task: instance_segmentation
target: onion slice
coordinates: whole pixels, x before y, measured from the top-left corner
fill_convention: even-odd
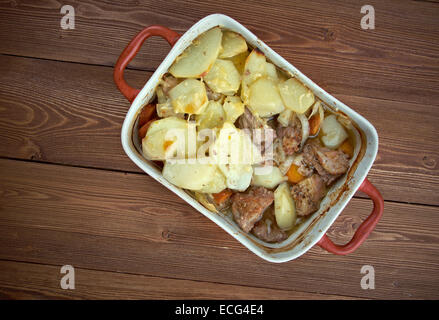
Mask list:
[[[313,106],[312,111],[309,115],[308,118],[308,120],[312,118],[311,117],[319,111],[319,107],[321,106],[321,102],[320,101],[316,101],[318,102],[315,102]]]
[[[314,105],[311,113],[308,117],[308,121],[309,120],[318,112],[319,118],[319,127],[316,133],[317,134],[315,134],[309,137],[314,137],[318,135],[320,130],[321,125],[324,119],[324,110],[321,102],[319,101],[317,101]]]
[[[302,148],[309,136],[310,126],[309,128],[309,123],[307,117],[303,114],[297,114],[298,117],[301,123],[302,131],[302,138],[300,146],[300,148]]]

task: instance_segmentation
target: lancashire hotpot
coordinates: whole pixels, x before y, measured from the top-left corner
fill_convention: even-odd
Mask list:
[[[132,103],[124,121],[121,134],[122,145],[129,158],[145,172],[176,194],[197,210],[214,222],[254,253],[266,260],[273,262],[284,262],[297,258],[316,244],[334,254],[343,255],[351,253],[361,245],[372,231],[383,214],[383,199],[378,190],[370,183],[366,177],[376,157],[378,148],[378,135],[373,125],[360,115],[325,91],[313,82],[301,72],[271,49],[246,28],[230,17],[220,14],[214,14],[203,18],[182,35],[162,26],[153,25],[146,28],[134,37],[119,57],[114,70],[114,81],[124,96]],[[260,49],[273,64],[297,78],[309,88],[321,100],[335,112],[341,113],[350,118],[356,131],[356,145],[351,167],[346,175],[338,180],[331,188],[322,202],[319,210],[295,229],[288,239],[280,243],[268,244],[241,230],[230,216],[209,211],[187,192],[171,184],[162,176],[160,168],[143,156],[137,134],[137,118],[142,108],[154,98],[155,89],[163,74],[165,74],[178,55],[199,35],[215,26],[220,26],[241,34],[252,47]],[[130,61],[134,58],[144,41],[151,36],[159,36],[165,39],[172,47],[169,53],[141,90],[130,87],[124,79],[123,72]],[[351,241],[342,246],[334,244],[325,233],[337,218],[357,190],[364,192],[373,200],[374,207],[372,212],[356,231]]]

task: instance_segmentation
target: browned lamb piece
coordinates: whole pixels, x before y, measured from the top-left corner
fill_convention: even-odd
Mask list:
[[[326,191],[325,185],[323,179],[317,174],[313,174],[312,176],[305,179],[300,182],[292,187],[291,193],[293,198],[295,202],[296,211],[298,216],[306,216],[318,210],[320,205],[320,202],[325,195]]]
[[[276,131],[274,130],[268,125],[260,117],[253,115],[251,111],[246,107],[244,113],[238,118],[237,123],[237,127],[241,129],[247,129],[251,137],[253,142],[256,146],[260,147],[261,154],[264,155],[265,151],[271,146],[273,142],[276,137]],[[255,129],[259,129],[261,130],[260,134],[255,134]]]
[[[349,166],[349,161],[347,156],[342,151],[338,150],[332,150],[322,146],[318,142],[312,141],[305,144],[303,152],[303,161],[304,165],[310,167],[314,168],[324,181],[327,186],[333,183],[339,176],[343,174],[348,170]]]
[[[282,147],[285,155],[292,155],[299,151],[302,138],[302,133],[301,124],[298,118],[296,117],[292,124],[286,127],[279,126],[276,131],[278,139],[280,139],[282,143]]]
[[[271,243],[275,243],[283,241],[287,238],[287,234],[282,230],[278,227],[276,222],[272,207],[270,207],[264,215],[264,217],[254,225],[252,232],[256,237],[266,242]]]
[[[242,230],[248,233],[262,217],[265,210],[267,208],[274,202],[274,196],[273,192],[263,187],[251,187],[245,192],[235,193],[232,197],[232,212],[235,220]]]

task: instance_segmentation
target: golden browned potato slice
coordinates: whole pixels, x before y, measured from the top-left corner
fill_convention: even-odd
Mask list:
[[[285,107],[281,98],[277,87],[275,83],[269,78],[264,77],[257,80],[250,85],[249,92],[249,99],[248,106],[253,113],[258,115],[261,117],[266,117],[274,115],[279,113],[283,111]]]
[[[245,107],[243,103],[239,97],[237,96],[228,96],[225,100],[223,106],[224,111],[226,116],[226,121],[233,123],[237,120],[237,118],[241,116],[244,112]]]
[[[281,183],[287,181],[287,177],[284,175],[282,173],[278,167],[273,166],[269,168],[256,167],[254,170],[253,176],[251,184],[255,186],[261,186],[269,189],[273,189]],[[259,174],[259,172],[261,169],[263,173]]]
[[[242,53],[228,59],[228,60],[232,61],[240,75],[242,76],[242,73],[243,75],[246,60],[250,52],[246,51]]]
[[[225,120],[225,113],[222,106],[221,102],[210,100],[206,108],[202,114],[196,115],[196,121],[198,125],[198,130],[202,130],[207,128],[211,129],[216,127],[221,128]]]
[[[240,84],[241,78],[236,68],[232,62],[228,60],[217,59],[210,70],[204,78],[205,81],[211,90],[217,93],[220,93],[228,95],[232,95],[238,91]]]
[[[241,98],[244,103],[248,105],[249,95],[249,87],[253,82],[262,77],[266,75],[266,58],[264,54],[257,49],[254,49],[247,58],[245,63],[244,72],[242,76]]]
[[[259,150],[252,142],[249,136],[229,122],[225,122],[218,135],[213,147],[213,151],[220,169],[226,178],[226,184],[228,188],[235,190],[243,191],[247,189],[250,184],[253,172],[252,164],[260,162],[262,158]]]
[[[201,77],[208,72],[211,67],[218,56],[221,47],[222,35],[222,31],[218,26],[205,32],[195,39],[191,45],[185,49],[183,53],[175,60],[174,64],[170,67],[169,71],[174,77],[181,78],[197,78]]]
[[[225,31],[223,32],[222,43],[222,50],[219,55],[219,58],[229,58],[237,55],[243,52],[247,51],[247,44],[245,39],[240,35],[234,32],[230,31]]]
[[[315,99],[314,95],[311,90],[305,87],[301,82],[294,78],[291,78],[283,82],[278,85],[281,96],[286,108],[288,108],[298,113],[302,114],[306,112],[314,103]]]
[[[206,90],[204,83],[198,80],[192,79],[186,79],[169,91],[169,96],[171,99],[171,103],[176,113],[200,114],[204,109],[207,105],[208,101]]]
[[[272,63],[268,63],[267,61],[266,66],[266,73],[267,77],[268,77],[275,82],[278,82],[279,80],[279,79],[276,68]]]
[[[167,161],[164,166],[163,171],[163,176],[170,182],[178,187],[190,190],[209,193],[215,193],[220,192],[226,188],[225,183],[225,178],[218,168],[216,164],[189,163],[187,162],[184,163],[172,162]]]
[[[148,129],[146,135],[142,141],[142,151],[146,158],[152,160],[165,160],[173,157],[176,153],[177,144],[182,143],[186,144],[187,140],[188,125],[186,120],[175,117],[168,117],[153,122]],[[184,157],[187,150],[182,148],[182,157]]]

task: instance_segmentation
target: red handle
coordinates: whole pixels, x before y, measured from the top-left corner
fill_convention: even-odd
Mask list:
[[[358,228],[350,242],[342,246],[337,245],[332,242],[326,234],[323,236],[317,244],[322,248],[332,253],[339,255],[345,255],[354,252],[366,239],[375,227],[381,217],[383,213],[384,205],[384,201],[382,196],[375,186],[371,184],[367,178],[366,178],[360,186],[359,190],[367,194],[373,201],[374,207],[372,212],[364,222]]]
[[[131,102],[135,99],[140,90],[130,87],[126,82],[123,74],[125,69],[129,63],[136,55],[144,41],[148,38],[152,36],[160,36],[167,40],[168,43],[172,46],[176,43],[180,36],[177,32],[162,26],[157,25],[153,25],[144,29],[135,36],[127,46],[122,53],[118,59],[115,66],[114,71],[114,80],[118,88],[125,97]]]

